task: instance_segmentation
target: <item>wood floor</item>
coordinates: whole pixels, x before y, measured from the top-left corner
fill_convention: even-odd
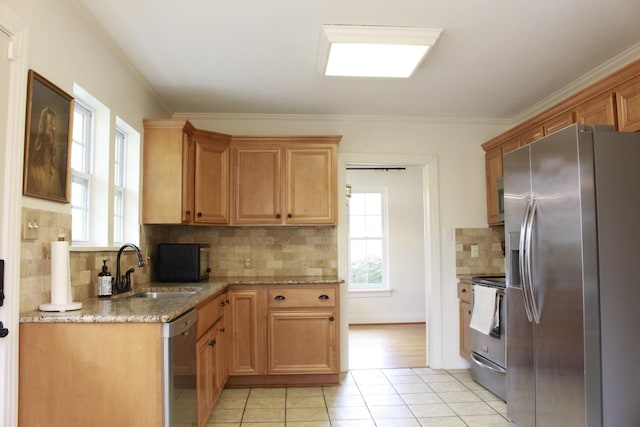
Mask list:
[[[349,369],[413,368],[426,367],[426,323],[421,323],[410,324],[349,325]]]

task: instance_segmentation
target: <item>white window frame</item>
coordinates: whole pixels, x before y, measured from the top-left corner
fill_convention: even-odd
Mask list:
[[[91,196],[92,174],[93,139],[94,117],[93,110],[76,100],[74,108],[74,115],[78,114],[83,117],[85,126],[83,128],[81,135],[77,135],[73,132],[73,137],[72,150],[78,146],[82,147],[84,155],[81,158],[75,157],[80,164],[79,168],[74,167],[74,162],[72,162],[71,179],[72,192],[71,203],[72,216],[75,211],[82,215],[80,227],[76,227],[72,218],[72,229],[80,230],[81,236],[72,236],[76,242],[87,244],[90,240],[91,220]],[[78,201],[73,198],[74,193],[73,188],[76,183],[84,188],[84,200]],[[74,119],[74,125],[78,126],[78,121]]]
[[[119,248],[125,242],[140,245],[139,216],[140,156],[140,133],[119,117],[113,118],[110,109],[78,85],[74,84],[74,99],[93,111],[93,120],[91,161],[92,171],[90,189],[90,203],[89,240],[79,240],[72,235],[72,250],[79,251],[111,250]],[[124,186],[117,191],[123,191],[124,214],[123,223],[123,242],[115,242],[114,235],[115,176],[116,135],[119,131],[126,139],[122,156],[126,159],[123,172]]]
[[[381,195],[382,237],[382,284],[374,286],[369,286],[365,287],[359,286],[354,286],[351,282],[351,245],[352,237],[348,234],[347,242],[348,264],[347,263],[349,282],[349,286],[348,291],[351,296],[360,296],[364,297],[375,296],[390,296],[392,290],[389,278],[389,253],[388,249],[389,239],[388,208],[388,188],[384,187],[352,187],[351,191],[351,195],[359,193],[376,193]],[[350,220],[350,212],[348,208],[347,213],[348,222]],[[361,240],[361,238],[356,239]]]
[[[114,180],[113,184],[114,198],[113,227],[113,242],[117,244],[121,244],[125,243],[125,227],[124,229],[126,206],[125,200],[126,180],[126,147],[127,135],[120,128],[116,126],[114,142]]]

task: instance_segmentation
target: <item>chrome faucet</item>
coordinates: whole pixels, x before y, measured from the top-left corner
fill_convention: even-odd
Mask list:
[[[121,276],[120,259],[121,255],[125,248],[129,247],[133,249],[136,253],[138,257],[138,266],[143,268],[144,264],[142,255],[138,247],[130,243],[124,243],[119,250],[117,256],[117,261],[116,274],[113,287],[112,293],[113,295],[121,293],[131,291],[131,280],[130,276],[134,271],[133,267],[127,270],[125,274]]]

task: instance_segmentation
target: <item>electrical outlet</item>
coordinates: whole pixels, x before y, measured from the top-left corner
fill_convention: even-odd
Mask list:
[[[22,225],[23,227],[23,240],[39,240],[40,216],[38,212],[27,212],[23,217]]]
[[[476,244],[472,244],[470,248],[471,248],[471,257],[474,258],[479,256],[478,249],[478,245]]]
[[[249,256],[245,256],[244,263],[245,268],[247,268],[251,267],[251,258]]]

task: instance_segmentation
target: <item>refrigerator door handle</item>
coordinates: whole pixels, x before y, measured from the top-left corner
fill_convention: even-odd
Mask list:
[[[527,265],[525,261],[526,259],[526,254],[527,246],[526,237],[527,225],[529,221],[531,201],[527,199],[527,204],[525,210],[520,230],[519,249],[519,266],[520,264],[519,272],[523,298],[526,315],[529,322],[533,321],[528,294],[526,288],[526,282],[527,278],[526,269]]]
[[[532,252],[533,245],[532,241],[533,233],[533,223],[535,219],[537,210],[537,201],[532,196],[526,234],[526,266],[527,286],[529,297],[530,307],[533,319],[536,324],[540,324],[540,314],[536,302],[533,287],[532,266],[531,266],[533,257]]]

